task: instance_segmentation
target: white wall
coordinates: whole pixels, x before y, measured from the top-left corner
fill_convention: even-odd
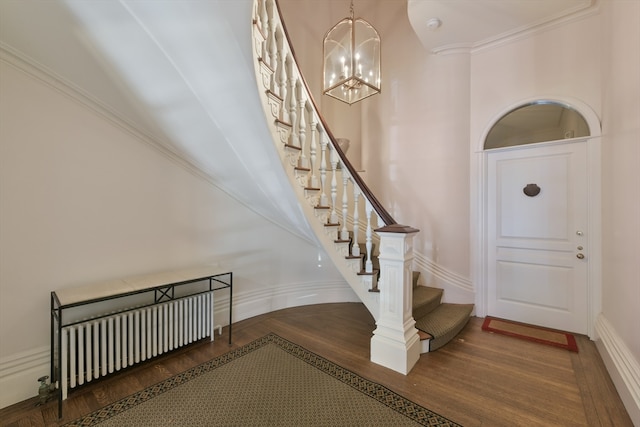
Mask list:
[[[363,162],[373,189],[381,191],[381,198],[397,221],[421,229],[414,241],[416,252],[439,266],[454,273],[463,282],[469,278],[469,170],[468,149],[469,127],[469,57],[465,55],[454,55],[439,57],[428,55],[411,29],[406,12],[406,3],[401,8],[394,2],[382,2],[378,17],[381,21],[380,30],[383,35],[383,65],[384,87],[382,93],[363,106],[363,134],[367,142],[363,149]]]
[[[602,315],[600,321],[602,340],[599,347],[626,406],[636,425],[640,425],[640,317],[637,312],[640,305],[640,267],[638,249],[640,238],[640,24],[640,1],[607,0],[603,4],[604,42],[602,46],[603,66],[602,90],[603,108],[602,122],[603,132],[602,157],[603,185],[603,285]]]
[[[282,13],[303,73],[321,106],[329,125],[337,136],[361,137],[360,147],[351,148],[348,157],[352,158],[352,150],[360,150],[362,175],[368,185],[397,222],[420,229],[414,240],[416,255],[415,269],[423,271],[424,283],[449,288],[444,299],[452,299],[457,285],[462,288],[462,299],[471,303],[469,232],[469,165],[468,152],[469,130],[469,57],[465,55],[434,57],[427,54],[409,24],[406,1],[354,1],[355,16],[364,18],[376,28],[382,38],[382,92],[350,107],[321,95],[322,40],[326,32],[349,13],[348,1],[280,0]]]
[[[354,294],[319,247],[276,226],[150,144],[141,140],[111,117],[101,115],[81,103],[83,98],[64,87],[53,85],[0,60],[0,370],[1,408],[37,394],[37,378],[48,373],[49,327],[49,295],[51,290],[127,276],[214,262],[234,272],[234,321],[284,307],[332,301],[356,301]]]
[[[601,112],[600,91],[600,20],[598,15],[593,15],[585,19],[545,31],[528,38],[478,52],[473,55],[471,69],[471,149],[476,150],[482,147],[483,132],[493,123],[503,109],[517,102],[528,98],[550,96],[575,98],[590,106],[599,117]]]
[[[640,266],[637,247],[640,239],[640,162],[640,3],[629,1],[610,1],[606,3],[607,31],[610,35],[603,48],[604,55],[603,101],[603,119],[602,124],[604,133],[603,152],[603,222],[604,230],[603,313],[640,361],[640,318],[637,311],[640,306]]]

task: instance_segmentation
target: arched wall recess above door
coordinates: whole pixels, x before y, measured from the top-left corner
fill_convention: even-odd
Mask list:
[[[484,149],[498,148],[565,139],[569,139],[590,136],[591,134],[588,123],[580,113],[570,106],[560,102],[540,99],[523,104],[511,110],[502,116],[491,128],[485,140]]]

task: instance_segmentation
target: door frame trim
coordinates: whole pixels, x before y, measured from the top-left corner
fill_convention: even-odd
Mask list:
[[[475,303],[477,316],[486,317],[488,308],[488,190],[488,151],[484,149],[484,143],[489,132],[496,122],[513,109],[541,100],[556,102],[567,105],[579,112],[585,118],[590,130],[590,136],[586,137],[540,143],[536,144],[543,145],[584,141],[587,145],[587,187],[589,251],[590,257],[587,275],[587,298],[588,302],[587,325],[588,336],[592,339],[597,339],[595,325],[597,317],[601,311],[602,301],[602,269],[601,265],[602,255],[601,218],[601,126],[599,118],[590,106],[578,100],[565,97],[549,96],[540,96],[520,100],[496,112],[485,128],[471,153],[471,171],[470,175],[471,211],[471,272],[476,294]],[[509,149],[516,150],[518,146],[492,149],[494,151]],[[532,143],[520,147],[532,147]]]

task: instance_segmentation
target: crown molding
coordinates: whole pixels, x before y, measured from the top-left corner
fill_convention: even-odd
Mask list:
[[[588,5],[575,8],[567,12],[564,12],[538,22],[493,36],[475,43],[459,43],[435,47],[430,51],[434,54],[441,55],[458,54],[462,53],[471,54],[479,53],[494,48],[530,37],[538,33],[559,27],[585,18],[600,13],[600,0],[592,0]]]

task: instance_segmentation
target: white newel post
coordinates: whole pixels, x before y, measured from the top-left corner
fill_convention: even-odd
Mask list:
[[[420,341],[412,314],[412,280],[411,265],[413,258],[413,238],[419,230],[406,226],[395,224],[375,230],[380,235],[380,314],[376,323],[377,327],[371,340],[371,361],[406,375],[413,367],[420,357]]]

